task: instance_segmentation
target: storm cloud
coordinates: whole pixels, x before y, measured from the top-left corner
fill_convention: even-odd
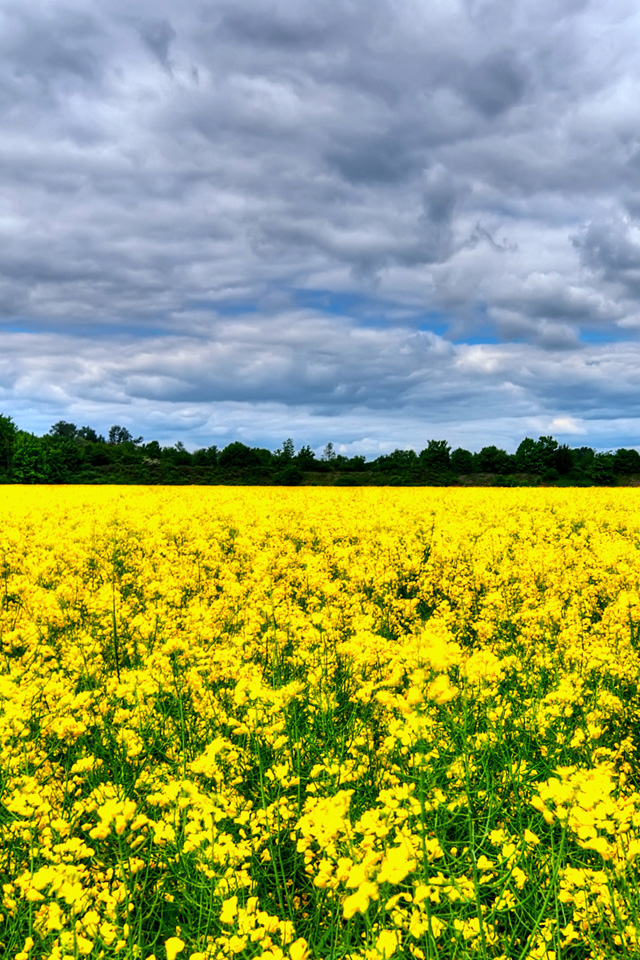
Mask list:
[[[319,447],[330,439],[348,451],[372,454],[442,436],[472,449],[497,441],[509,448],[535,431],[601,447],[640,444],[638,394],[640,307],[640,134],[638,129],[640,13],[628,0],[599,4],[570,0],[473,0],[354,4],[349,0],[167,1],[6,0],[0,11],[0,180],[0,411],[39,433],[61,418],[106,430],[115,421],[166,443],[181,439],[190,447],[235,439],[275,446],[287,435]]]

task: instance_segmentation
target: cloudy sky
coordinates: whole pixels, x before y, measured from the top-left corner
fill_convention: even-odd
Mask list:
[[[39,434],[60,418],[106,430],[115,422],[166,444],[181,439],[190,448],[235,440],[275,447],[286,437],[320,448],[329,440],[349,453],[371,454],[442,438],[474,450],[493,442],[513,451],[522,437],[551,433],[565,443],[603,448],[640,444],[640,13],[636,0],[118,0],[0,0],[0,411]]]

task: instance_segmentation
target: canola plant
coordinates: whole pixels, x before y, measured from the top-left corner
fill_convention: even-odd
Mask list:
[[[4,488],[0,519],[0,956],[20,960],[90,957],[171,960],[286,960],[480,958],[536,960],[636,957],[640,954],[640,794],[639,790],[640,492],[632,490],[285,489],[281,488]]]

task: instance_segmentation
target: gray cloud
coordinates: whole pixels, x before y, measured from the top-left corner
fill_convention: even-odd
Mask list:
[[[320,447],[329,439],[346,443],[352,451],[376,452],[399,444],[421,448],[431,435],[445,436],[472,449],[500,438],[510,447],[534,430],[579,437],[589,434],[606,439],[616,420],[628,425],[640,412],[636,386],[640,347],[621,344],[552,352],[523,344],[453,344],[431,333],[417,333],[405,327],[353,331],[342,318],[329,320],[307,311],[280,318],[269,328],[257,317],[218,321],[207,337],[185,333],[139,340],[120,333],[107,344],[90,339],[50,334],[9,334],[0,364],[0,394],[10,398],[17,416],[38,406],[81,422],[91,420],[103,431],[114,421],[167,441],[178,439],[186,421],[192,424],[191,446],[204,442],[207,434],[227,442],[237,434],[250,441],[279,443],[284,433],[297,433],[297,439]],[[200,317],[181,317],[183,329],[197,329]],[[50,425],[42,413],[39,422],[44,430]]]
[[[640,151],[637,128],[639,14],[626,0],[597,6],[575,0],[505,3],[500,0],[431,1],[422,5],[375,0],[365,8],[348,2],[216,0],[215,4],[114,0],[106,7],[95,0],[6,1],[0,14],[0,107],[3,117],[0,214],[0,398],[25,426],[85,409],[96,417],[123,406],[169,434],[178,423],[194,438],[219,427],[216,411],[233,409],[233,430],[260,423],[266,437],[297,417],[315,437],[338,417],[353,442],[387,443],[374,425],[389,431],[388,442],[414,442],[403,429],[425,414],[461,434],[460,423],[483,416],[499,436],[557,421],[561,429],[620,421],[621,437],[637,410],[626,356],[634,359],[640,320]],[[615,390],[590,376],[603,369],[617,377]]]
[[[605,281],[625,289],[628,294],[634,298],[640,294],[640,223],[622,215],[619,214],[590,222],[574,240],[584,266]]]
[[[464,94],[472,105],[487,118],[493,118],[506,111],[519,102],[525,93],[527,82],[526,72],[513,52],[506,51],[491,54],[479,63],[471,67],[464,78],[463,87]]]
[[[6,62],[12,69],[3,71],[3,87],[20,97],[32,98],[41,104],[57,91],[59,96],[78,87],[80,83],[94,85],[101,75],[99,49],[103,32],[99,23],[92,13],[63,7],[36,11],[35,7],[7,4],[3,13],[3,27],[0,49]]]
[[[176,39],[177,34],[169,21],[165,19],[152,19],[143,21],[139,26],[140,36],[144,43],[165,70],[171,72],[171,62],[169,55],[172,42]]]

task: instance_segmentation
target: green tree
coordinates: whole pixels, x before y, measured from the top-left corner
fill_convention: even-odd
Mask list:
[[[542,436],[536,441],[526,437],[518,447],[515,455],[516,467],[524,472],[539,475],[556,466],[555,460],[558,447],[557,441],[552,436]]]
[[[108,436],[108,443],[114,445],[132,441],[132,435],[128,429],[119,425],[114,425],[109,429]]]
[[[51,426],[49,433],[52,437],[61,438],[74,439],[77,435],[77,428],[75,424],[62,420]]]
[[[396,471],[404,472],[413,470],[417,467],[419,462],[418,457],[414,450],[395,449],[391,454],[379,456],[376,462],[379,469],[385,472]]]
[[[614,463],[614,470],[617,475],[627,476],[633,474],[640,474],[640,455],[637,450],[622,448],[617,450],[613,457]]]
[[[566,444],[560,444],[555,452],[554,459],[554,465],[560,475],[565,476],[572,472],[574,465],[574,457],[573,450]]]
[[[594,448],[586,447],[581,447],[579,448],[573,448],[572,452],[573,456],[574,466],[579,472],[583,472],[588,474],[590,468],[594,460],[595,454]]]
[[[266,448],[253,447],[255,448],[252,448],[262,467],[268,468],[273,466],[274,460],[274,455],[272,451]]]
[[[181,441],[177,441],[174,446],[169,448],[165,451],[171,462],[178,466],[189,466],[192,462],[192,456]]]
[[[336,458],[336,453],[332,442],[328,442],[325,446],[323,451],[322,460],[326,462],[333,462]]]
[[[588,472],[592,479],[596,484],[610,486],[616,483],[614,467],[615,463],[615,459],[613,455],[608,453],[596,453],[589,467]]]
[[[219,465],[224,468],[252,468],[261,465],[261,461],[260,457],[256,451],[250,447],[238,441],[236,441],[227,445],[220,454],[219,459]]]
[[[473,473],[474,467],[474,463],[473,454],[468,450],[461,448],[457,448],[450,454],[450,465],[452,470],[459,475],[469,474]]]
[[[80,447],[74,440],[68,437],[60,436],[55,437],[46,436],[41,439],[46,465],[47,481],[54,483],[66,483],[73,482],[82,461],[82,455]]]
[[[110,429],[108,435],[108,443],[114,445],[118,445],[126,443],[131,443],[137,446],[142,443],[143,439],[142,437],[134,438],[128,429],[119,425],[113,425]]]
[[[0,472],[8,473],[10,471],[13,451],[16,440],[17,430],[12,418],[9,416],[0,415]]]
[[[90,426],[83,426],[77,430],[77,437],[83,440],[93,443],[104,443],[105,441],[104,437],[100,435]]]
[[[90,441],[87,441],[80,445],[80,455],[84,464],[90,468],[99,467],[106,467],[114,461],[114,457],[113,448],[103,441],[95,443]]]
[[[475,455],[475,462],[479,471],[496,474],[506,474],[510,472],[512,467],[512,458],[508,455],[504,449],[499,448],[494,445],[490,445],[482,448],[479,453]]]
[[[12,467],[12,477],[15,482],[24,484],[45,483],[49,481],[51,474],[47,447],[41,439],[24,431],[18,431],[14,447]]]
[[[346,463],[344,464],[344,468],[353,472],[363,472],[366,468],[366,460],[364,455],[355,455],[349,458],[346,458]]]
[[[296,463],[301,470],[312,470],[315,464],[316,460],[315,454],[309,445],[301,447],[295,457]]]
[[[283,464],[290,463],[293,459],[295,455],[295,448],[293,439],[289,438],[283,441],[282,447],[274,452],[274,458],[278,463]]]
[[[157,440],[153,440],[143,446],[142,451],[141,451],[146,458],[159,460],[162,456],[162,448]]]
[[[421,463],[429,470],[436,472],[442,472],[448,470],[450,466],[450,446],[446,440],[429,440],[426,448],[421,451],[420,456]]]
[[[203,466],[214,467],[218,464],[219,452],[216,444],[206,448],[197,449],[193,454],[193,463],[197,466]]]

